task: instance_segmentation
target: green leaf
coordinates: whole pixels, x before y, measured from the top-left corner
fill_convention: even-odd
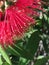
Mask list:
[[[46,39],[43,40],[43,45],[46,52],[49,53],[49,50],[48,45],[46,41]]]
[[[3,63],[1,56],[1,53],[0,55],[0,65],[4,64]]]
[[[44,18],[47,22],[47,16],[48,15],[44,14]]]
[[[39,32],[37,31],[33,33],[29,39],[26,49],[32,54],[32,60],[34,56],[34,55],[37,50],[39,43],[40,39],[41,39],[39,35]]]
[[[38,56],[37,59],[41,59],[45,57],[42,55],[43,56]]]
[[[42,58],[44,59],[37,60],[35,64],[33,65],[46,65],[44,64],[48,61],[49,57],[49,56],[47,57]]]
[[[30,61],[24,58],[20,57],[18,65],[27,65]]]
[[[5,62],[1,65],[10,65],[6,62]]]
[[[12,54],[16,56],[23,57],[27,59],[32,59],[32,54],[22,47],[19,46],[14,44],[14,48],[13,49],[10,45],[9,48],[10,49],[9,52],[10,50]]]
[[[12,65],[11,62],[10,58],[9,57],[5,51],[0,44],[0,52],[3,57],[6,61],[8,63],[11,65]]]
[[[48,25],[49,23],[49,16],[48,18]]]

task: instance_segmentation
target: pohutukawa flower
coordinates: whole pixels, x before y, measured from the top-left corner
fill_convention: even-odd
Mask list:
[[[24,11],[26,12],[24,13],[35,15],[33,14],[37,15],[38,13],[34,10],[39,9],[41,10],[41,5],[40,0],[19,0],[16,2],[16,6],[20,9]]]
[[[28,16],[27,13],[28,12],[29,10],[32,12],[35,10],[31,10],[29,9],[31,8],[28,9],[28,7],[32,7],[33,8],[38,8],[39,4],[38,5],[37,7],[36,6],[36,4],[33,4],[34,2],[36,3],[39,1],[35,2],[36,1],[34,0],[24,0],[26,1],[22,0],[18,0],[15,2],[14,3],[14,4],[10,6],[6,4],[6,1],[4,0],[5,2],[4,1],[5,5],[5,11],[3,12],[4,11],[0,12],[0,44],[3,45],[9,45],[13,44],[16,39],[21,38],[22,38],[24,34],[30,26],[32,23],[32,25],[36,23],[35,22],[34,18],[30,18],[32,17]],[[12,2],[14,1],[12,0],[11,0]],[[28,11],[27,10],[26,12],[26,10],[27,8]],[[35,7],[33,6],[35,5]],[[9,1],[10,0],[8,0],[8,1]]]

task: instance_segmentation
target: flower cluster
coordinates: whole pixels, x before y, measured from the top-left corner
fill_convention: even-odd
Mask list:
[[[0,44],[3,45],[9,45],[13,44],[15,39],[20,38],[22,37],[27,30],[31,24],[35,24],[35,22],[34,18],[31,17],[27,14],[31,13],[29,14],[35,14],[33,12],[35,11],[32,9],[38,8],[36,9],[40,8],[40,4],[38,3],[41,1],[37,0],[36,1],[34,0],[16,0],[18,1],[14,2],[14,4],[10,6],[7,7],[4,12],[1,12],[0,10]],[[6,5],[5,6],[6,8]]]

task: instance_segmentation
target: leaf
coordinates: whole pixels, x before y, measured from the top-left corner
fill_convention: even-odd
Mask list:
[[[0,65],[4,64],[3,63],[1,56],[1,53],[0,55]]]
[[[47,45],[46,40],[45,38],[43,41],[43,45],[46,52],[49,53],[48,43]]]
[[[33,65],[46,65],[44,64],[48,61],[49,57],[49,56],[48,56],[44,58],[36,61],[37,62]]]
[[[41,39],[39,35],[39,32],[37,31],[33,33],[29,39],[26,49],[32,54],[32,60],[34,56],[34,55],[37,50],[39,43],[40,39]]]
[[[1,65],[10,65],[6,62],[5,62]]]
[[[47,15],[45,14],[43,15],[45,20],[47,21]]]
[[[9,57],[5,51],[0,44],[0,52],[3,57],[6,61],[8,63],[11,65],[12,65],[11,62],[10,58]]]
[[[9,52],[10,50],[12,54],[16,56],[23,57],[27,59],[32,59],[32,56],[30,52],[29,52],[25,49],[24,48],[14,44],[14,48],[13,49],[10,45],[9,48],[10,49]]]
[[[43,56],[38,56],[37,59],[41,59],[45,57],[42,55]]]
[[[49,16],[48,18],[48,25],[49,23]]]
[[[31,61],[24,58],[20,57],[18,65],[26,65]]]

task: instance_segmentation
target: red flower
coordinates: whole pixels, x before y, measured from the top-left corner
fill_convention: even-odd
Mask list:
[[[16,2],[16,5],[13,5],[7,8],[5,11],[4,15],[2,16],[2,13],[0,13],[0,43],[1,45],[10,45],[13,44],[13,42],[15,40],[15,38],[21,38],[24,34],[26,32],[30,25],[32,24],[35,24],[35,22],[34,19],[27,15],[25,11],[26,11],[27,8],[26,7],[30,6],[33,7],[33,2],[34,2],[34,0],[25,0],[25,1],[24,0],[19,0]],[[27,12],[29,12],[27,11]],[[37,1],[38,2],[38,1]],[[36,7],[35,7],[36,8]],[[25,8],[26,8],[26,9]],[[3,17],[3,18],[2,17]],[[2,18],[2,19],[1,19]]]
[[[23,7],[24,8],[30,6],[34,8],[37,7],[35,8],[39,7],[36,5],[39,5],[40,0],[18,0],[16,3],[17,6],[22,8]]]
[[[16,5],[19,10],[23,10],[26,14],[33,15],[38,15],[38,13],[34,10],[36,9],[40,9],[41,11],[41,7],[40,0],[18,0],[16,3]]]
[[[0,13],[0,21],[2,16],[3,15],[1,11]]]

